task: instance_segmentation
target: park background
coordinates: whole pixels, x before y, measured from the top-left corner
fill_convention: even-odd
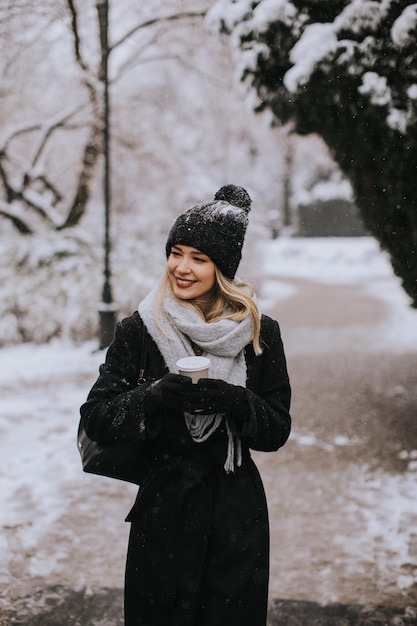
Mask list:
[[[279,125],[269,109],[254,114],[257,103],[252,91],[241,84],[234,39],[218,31],[218,11],[232,11],[227,2],[149,2],[143,7],[127,0],[111,5],[109,31],[114,46],[110,56],[110,217],[112,302],[119,318],[131,313],[163,270],[165,235],[175,216],[193,203],[210,199],[217,188],[229,181],[247,187],[254,201],[241,273],[255,284],[263,310],[280,320],[294,392],[294,433],[284,450],[274,457],[258,456],[269,498],[272,530],[271,599],[276,602],[311,602],[311,625],[320,606],[357,606],[363,612],[382,605],[405,623],[416,623],[417,565],[415,482],[417,463],[415,350],[417,346],[416,314],[387,255],[363,224],[352,187],[318,134],[298,135],[291,124]],[[39,7],[25,1],[0,5],[2,104],[0,164],[2,175],[0,266],[0,425],[2,436],[2,466],[0,490],[2,625],[47,623],[56,607],[74,592],[78,598],[97,598],[103,588],[121,590],[127,526],[122,522],[134,493],[129,486],[82,475],[75,440],[79,408],[105,355],[99,347],[104,274],[105,213],[100,38],[95,2],[48,2]],[[340,2],[363,16],[367,5],[399,5],[399,13],[413,3]],[[262,0],[266,12],[277,11],[284,22],[293,3]],[[416,31],[409,12],[404,33]],[[97,614],[84,617],[83,626],[103,618]]]

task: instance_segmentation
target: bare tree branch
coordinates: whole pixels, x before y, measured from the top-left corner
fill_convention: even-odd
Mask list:
[[[5,194],[8,204],[3,202],[1,214],[9,219],[22,234],[30,234],[34,231],[29,225],[23,211],[17,213],[15,202],[20,203],[31,209],[43,222],[57,230],[63,219],[55,208],[62,198],[61,193],[42,171],[35,173],[36,166],[54,132],[59,128],[75,128],[79,126],[66,124],[85,106],[81,106],[53,116],[45,121],[26,124],[14,129],[6,136],[0,149],[0,178],[3,183]],[[8,150],[12,141],[20,136],[38,131],[42,132],[34,155],[24,168],[20,178],[20,183],[15,181],[7,172],[3,162],[8,161]],[[46,199],[39,191],[35,191],[32,187],[34,181],[38,181],[43,185],[43,189],[52,193],[52,199]]]
[[[26,122],[26,123],[16,128],[11,130],[5,138],[0,146],[0,153],[5,154],[12,140],[20,135],[32,132],[38,130],[42,129],[43,122],[34,122],[30,123]]]
[[[83,105],[76,108],[72,108],[68,110],[52,116],[45,121],[39,121],[27,122],[11,129],[0,144],[0,153],[6,153],[9,146],[13,139],[17,138],[18,136],[37,131],[43,130],[45,135],[49,136],[51,130],[65,125],[66,122],[86,107]],[[44,143],[42,139],[41,144]]]
[[[14,197],[14,191],[12,187],[9,182],[7,174],[3,165],[2,160],[6,160],[7,156],[3,153],[0,153],[0,179],[2,180],[5,192],[6,198],[8,202],[12,202]]]
[[[41,194],[29,188],[24,188],[22,192],[17,194],[16,198],[23,201],[26,205],[30,207],[47,223],[55,229],[58,228],[59,217],[52,203],[44,199]]]
[[[97,81],[98,77],[94,75],[93,71],[89,68],[82,55],[81,50],[81,42],[79,34],[78,21],[78,13],[73,0],[67,0],[67,4],[71,15],[71,29],[73,37],[73,47],[75,60],[82,72],[84,77],[83,82],[89,93],[90,101],[95,108],[97,101],[97,96],[98,86]]]
[[[163,17],[154,18],[141,23],[137,25],[120,38],[120,39],[111,46],[109,46],[109,53],[121,45],[139,31],[146,28],[157,24],[161,24],[176,21],[182,20],[183,19],[199,17],[202,18],[206,15],[206,10],[201,12],[189,12],[179,13]]]
[[[78,23],[78,13],[73,0],[67,0],[67,4],[70,12],[71,18],[71,29],[73,36],[74,54],[76,61],[83,71],[87,71],[87,66],[82,57],[80,46],[80,41]]]
[[[37,181],[38,180],[44,185],[45,189],[49,190],[52,194],[53,195],[53,199],[51,203],[54,208],[63,198],[63,197],[59,190],[43,175],[35,177]]]
[[[191,63],[180,55],[161,54],[161,55],[148,56],[147,58],[143,59],[137,58],[137,55],[131,57],[121,67],[117,76],[111,82],[112,85],[116,84],[127,73],[139,65],[155,62],[174,61],[179,63],[205,80],[213,84],[214,86],[223,90],[228,90],[229,86],[226,82],[221,80],[217,77],[203,71],[197,66]]]
[[[70,111],[66,114],[62,115],[55,119],[51,119],[48,123],[42,125],[41,129],[44,130],[43,135],[39,143],[38,148],[32,160],[32,168],[36,165],[49,139],[52,134],[57,128],[61,128],[65,126],[67,121],[76,115],[76,114],[85,107],[81,106]]]
[[[138,65],[142,63],[147,62],[148,58],[143,60],[140,58],[143,52],[156,43],[157,37],[153,37],[143,45],[136,49],[134,54],[129,57],[120,65],[118,69],[117,74],[110,82],[113,86],[115,84],[132,69]]]
[[[33,235],[33,230],[21,218],[13,212],[11,205],[0,201],[0,215],[8,219],[12,223],[15,228],[17,228],[22,235]]]

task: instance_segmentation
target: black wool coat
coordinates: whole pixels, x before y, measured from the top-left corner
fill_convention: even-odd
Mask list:
[[[144,325],[137,311],[117,325],[115,339],[108,351],[98,378],[80,412],[88,436],[95,441],[108,442],[124,440],[136,442],[141,465],[137,482],[141,484],[136,501],[127,519],[131,524],[125,579],[125,626],[265,626],[268,594],[269,562],[269,530],[266,500],[260,476],[250,456],[250,450],[275,451],[285,443],[290,433],[291,421],[289,411],[291,391],[278,323],[265,315],[261,320],[262,355],[256,356],[251,344],[246,347],[248,413],[243,420],[228,419],[231,429],[242,441],[243,465],[228,475],[224,469],[228,442],[226,429],[223,424],[204,443],[195,443],[189,434],[182,413],[168,406],[157,413],[147,401],[146,388],[167,372],[163,358],[154,341],[147,333],[145,373],[147,384],[137,385]]]

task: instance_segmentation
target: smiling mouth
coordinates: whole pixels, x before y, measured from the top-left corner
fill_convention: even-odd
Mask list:
[[[175,280],[176,280],[176,284],[180,287],[187,288],[185,287],[190,287],[195,284],[195,281],[187,280],[176,277]]]

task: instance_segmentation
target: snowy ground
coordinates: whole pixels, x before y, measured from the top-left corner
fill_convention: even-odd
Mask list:
[[[133,495],[135,488],[123,484],[123,494],[117,482],[83,475],[75,442],[79,408],[96,376],[98,365],[103,361],[103,353],[95,351],[96,343],[77,346],[58,341],[45,346],[23,345],[0,350],[0,424],[1,444],[0,507],[0,584],[6,591],[2,603],[8,605],[12,587],[16,595],[27,580],[52,580],[77,586],[100,584],[114,586],[122,586],[122,570],[112,576],[107,564],[101,565],[95,579],[85,580],[92,574],[75,563],[77,574],[68,572],[68,565],[76,557],[79,538],[85,541],[84,529],[94,517],[86,510],[85,493],[97,493],[97,507],[101,506],[99,493],[103,489],[113,500],[120,519],[126,512],[126,505]],[[417,311],[409,308],[407,299],[393,274],[389,263],[371,238],[351,239],[277,240],[262,244],[262,250],[265,279],[260,293],[262,308],[269,311],[296,294],[299,279],[330,285],[354,285],[387,305],[389,313],[382,322],[375,325],[365,350],[379,350],[397,352],[415,352],[417,348]],[[417,449],[402,452],[407,471],[400,474],[376,473],[356,483],[357,493],[349,515],[361,514],[361,537],[352,537],[351,547],[345,545],[340,555],[351,553],[359,564],[364,558],[375,559],[380,570],[394,569],[395,583],[400,593],[417,584],[417,568],[403,566],[416,562],[416,555],[410,555],[410,526],[404,527],[405,520],[415,528],[417,520],[416,482],[417,476]],[[314,446],[327,451],[336,450],[354,444],[342,434],[335,434],[332,440],[321,440],[311,433],[299,432],[295,426],[291,445],[308,452]],[[323,579],[316,600],[325,602],[341,600],[329,586],[332,574],[322,564],[319,569]],[[80,527],[62,526],[62,519],[75,519],[80,519]],[[109,546],[116,535],[122,547],[126,537],[109,532]],[[380,553],[365,554],[376,542],[380,543]],[[288,357],[297,352],[295,345],[291,344]],[[340,498],[348,486],[340,484]],[[355,571],[345,571],[346,576],[356,576]],[[121,547],[120,564],[124,560]],[[268,460],[263,469],[268,472]]]
[[[416,437],[407,436],[407,428],[415,428],[417,386],[414,372],[417,347],[417,311],[412,309],[386,257],[372,238],[353,239],[283,239],[262,245],[265,278],[261,292],[263,307],[284,318],[282,326],[289,364],[299,375],[293,382],[295,419],[290,441],[280,454],[282,481],[293,493],[288,497],[278,490],[271,457],[261,458],[260,464],[267,490],[272,519],[278,518],[283,526],[272,538],[272,593],[285,597],[294,589],[298,589],[297,596],[308,600],[314,597],[324,604],[337,601],[388,602],[397,595],[417,597],[417,502],[416,498],[417,462]],[[300,318],[308,321],[308,327],[300,326],[294,306],[283,307],[289,298],[295,301],[299,290],[315,296],[316,303],[300,298],[298,303],[308,309]],[[337,305],[338,292],[342,297],[350,288],[354,297],[352,309],[348,298]],[[283,583],[280,573],[291,558],[292,564]],[[309,414],[308,401],[311,414],[323,411],[316,424]],[[294,543],[290,549],[282,545],[282,536]],[[323,286],[323,302],[319,300],[317,283]],[[361,309],[360,294],[370,301]],[[398,460],[405,471],[392,471]],[[311,363],[318,369],[314,374],[306,371]],[[303,496],[307,502],[294,505],[294,500]],[[304,281],[311,281],[315,285],[309,292]],[[298,544],[302,548],[299,555],[292,548]],[[327,392],[328,399],[314,401]],[[390,371],[398,362],[398,372]],[[357,585],[348,585],[349,577]],[[398,419],[394,428],[388,424]]]

